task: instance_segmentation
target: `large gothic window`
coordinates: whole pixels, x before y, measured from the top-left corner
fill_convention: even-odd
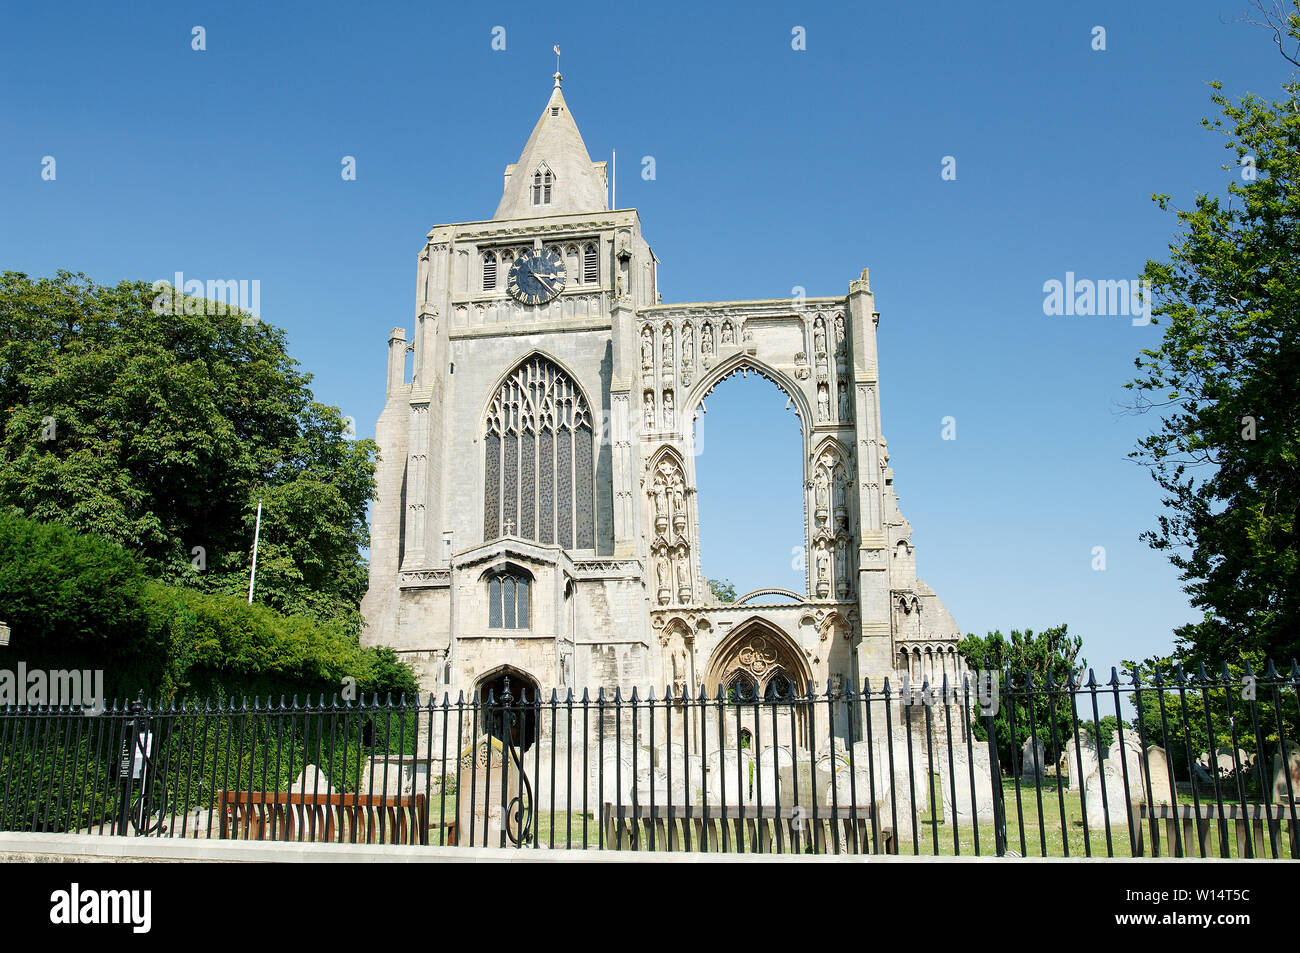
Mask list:
[[[586,401],[575,383],[551,361],[536,355],[519,366],[505,381],[490,405],[485,430],[485,542],[507,534],[569,549],[594,549],[593,433],[591,415]]]

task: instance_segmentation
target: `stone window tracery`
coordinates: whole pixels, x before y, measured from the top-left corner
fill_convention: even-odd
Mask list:
[[[572,549],[594,549],[594,439],[591,416],[587,402],[575,383],[555,363],[536,355],[519,366],[502,385],[490,406],[485,429],[485,542],[507,535]]]
[[[551,204],[552,195],[553,175],[549,169],[544,165],[534,173],[532,189],[532,202],[534,206]]]
[[[530,579],[522,573],[507,571],[491,575],[488,580],[489,598],[489,628],[520,629],[528,629],[530,625]]]

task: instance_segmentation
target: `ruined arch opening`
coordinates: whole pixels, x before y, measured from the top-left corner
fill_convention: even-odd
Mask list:
[[[803,434],[794,399],[754,370],[743,367],[720,381],[700,403],[693,420],[694,471],[698,503],[701,574],[705,580],[729,580],[736,593],[777,585],[806,593]]]

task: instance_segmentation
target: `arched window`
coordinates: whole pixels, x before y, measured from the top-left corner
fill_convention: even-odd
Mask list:
[[[594,443],[591,416],[587,402],[574,382],[555,363],[536,355],[519,366],[503,383],[489,409],[485,430],[485,542],[507,535],[572,549],[594,549]]]
[[[553,176],[549,169],[544,166],[533,175],[532,202],[534,206],[551,204]]]
[[[784,672],[778,671],[770,677],[764,690],[764,700],[769,702],[792,699],[794,694],[794,685]]]
[[[490,576],[488,580],[489,598],[489,628],[520,629],[528,629],[530,624],[530,579],[522,573],[507,570]]]
[[[727,682],[726,693],[727,700],[732,703],[751,702],[755,700],[758,688],[757,683],[751,676],[742,671],[736,671]]]
[[[497,260],[495,254],[490,252],[485,255],[483,265],[483,290],[494,290],[496,286],[497,268]]]
[[[583,283],[596,283],[598,280],[598,272],[597,249],[595,243],[590,243],[585,246],[583,256]]]

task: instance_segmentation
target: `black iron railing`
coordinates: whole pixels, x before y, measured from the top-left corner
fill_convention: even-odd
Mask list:
[[[0,830],[98,833],[133,836],[395,843],[548,849],[1078,856],[1300,857],[1296,796],[1300,794],[1300,668],[1239,676],[1177,670],[1144,683],[1136,677],[1037,685],[965,674],[956,682],[895,684],[756,697],[734,688],[714,695],[648,691],[512,692],[507,679],[500,697],[333,700],[112,706],[102,712],[25,707],[0,709]]]

